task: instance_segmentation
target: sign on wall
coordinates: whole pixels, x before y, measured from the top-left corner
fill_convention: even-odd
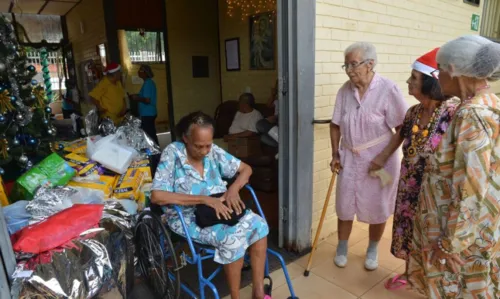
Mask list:
[[[475,31],[479,31],[480,17],[480,16],[476,14],[472,14],[471,23],[471,30]]]

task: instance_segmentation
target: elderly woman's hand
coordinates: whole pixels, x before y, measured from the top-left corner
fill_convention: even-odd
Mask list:
[[[337,173],[342,169],[342,166],[340,160],[340,156],[338,153],[333,155],[332,160],[330,164],[331,170],[332,172]]]
[[[423,250],[430,253],[431,257],[430,262],[442,271],[444,271],[447,265],[455,273],[459,273],[461,268],[464,264],[464,262],[461,258],[459,254],[448,254],[442,251],[436,242],[429,247]]]
[[[378,170],[382,168],[383,168],[386,163],[388,158],[386,154],[382,152],[383,153],[378,154],[371,162],[369,168],[369,172]]]
[[[235,211],[237,215],[240,215],[244,210],[246,208],[245,205],[241,199],[239,195],[239,190],[230,187],[223,197],[226,199],[227,206],[231,209]]]
[[[227,206],[223,202],[227,200],[223,197],[219,198],[213,198],[209,197],[204,204],[212,208],[216,211],[217,218],[219,219],[223,218],[226,220],[228,220],[232,218],[231,216],[232,210]]]

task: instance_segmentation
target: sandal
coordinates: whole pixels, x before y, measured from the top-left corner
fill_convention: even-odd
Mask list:
[[[396,275],[396,276],[390,279],[388,279],[384,285],[387,290],[396,290],[400,289],[404,287],[408,284],[408,281],[407,280],[400,278],[404,275],[401,274],[400,275]]]
[[[272,299],[272,297],[268,295],[265,295],[264,299]]]

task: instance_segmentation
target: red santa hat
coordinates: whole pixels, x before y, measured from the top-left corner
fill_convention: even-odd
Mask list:
[[[109,62],[111,63],[108,63],[103,73],[106,74],[104,75],[111,74],[117,72],[121,70],[121,66],[118,64],[113,62]]]
[[[412,68],[415,70],[420,72],[426,75],[433,77],[437,79],[438,75],[439,75],[439,71],[437,71],[438,67],[436,59],[437,51],[438,53],[439,48],[436,48],[431,51],[425,54],[419,58],[412,64]]]

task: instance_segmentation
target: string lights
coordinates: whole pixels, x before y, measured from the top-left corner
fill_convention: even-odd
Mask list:
[[[250,15],[258,14],[263,13],[269,13],[270,17],[274,16],[276,13],[276,0],[226,0],[227,8],[227,15],[230,17],[235,17],[239,13],[242,21],[246,20]]]

